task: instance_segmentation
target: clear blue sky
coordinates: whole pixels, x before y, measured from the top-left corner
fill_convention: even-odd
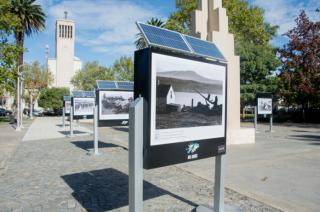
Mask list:
[[[175,10],[175,0],[36,0],[42,6],[47,16],[45,31],[41,32],[30,37],[26,38],[26,45],[25,62],[32,62],[37,60],[44,64],[45,60],[45,45],[48,44],[50,49],[49,57],[55,57],[55,20],[58,18],[63,18],[64,11],[68,11],[68,16],[76,22],[76,32],[75,55],[85,62],[97,60],[101,65],[110,66],[118,58],[123,55],[133,56],[135,35],[137,31],[135,24],[136,21],[147,21],[152,17],[156,17],[165,20],[171,12]],[[265,9],[265,19],[272,24],[280,26],[279,35],[271,42],[274,46],[282,46],[287,40],[281,35],[295,25],[293,20],[297,15],[300,9],[305,9],[312,18],[316,18],[315,8],[320,7],[319,0],[306,0],[302,1],[296,0],[249,0],[250,4],[259,6]]]

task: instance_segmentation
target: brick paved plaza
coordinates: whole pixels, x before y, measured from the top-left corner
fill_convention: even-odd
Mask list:
[[[35,133],[40,133],[36,127],[26,126],[25,131],[18,135],[13,130],[5,125],[0,125],[0,145],[6,146],[8,142],[4,142],[10,134],[17,137],[10,140],[20,139],[10,155],[0,176],[0,211],[128,211],[128,128],[106,128],[100,129],[100,156],[91,156],[88,152],[93,146],[92,135],[79,131],[73,139],[67,137],[21,141],[22,135],[30,128]],[[277,211],[289,209],[300,212],[303,208],[307,211],[316,211],[316,207],[320,199],[320,192],[315,188],[320,188],[320,182],[312,179],[319,179],[320,173],[316,168],[320,158],[319,149],[319,128],[309,127],[299,128],[300,133],[296,127],[292,128],[297,134],[295,138],[288,137],[283,139],[283,133],[291,127],[275,127],[276,132],[268,138],[264,132],[257,134],[258,140],[257,144],[250,145],[232,146],[228,148],[226,188],[226,203],[238,207],[243,211]],[[144,211],[192,211],[198,204],[213,205],[213,158],[189,163],[144,171]],[[273,180],[281,180],[281,174],[291,173],[279,170],[287,162],[287,170],[291,169],[288,160],[277,165],[273,162],[279,157],[288,159],[290,155],[284,151],[284,145],[289,142],[293,143],[297,155],[301,152],[309,152],[313,157],[306,160],[309,164],[299,168],[302,164],[292,166],[297,172],[295,176],[288,176],[288,186],[292,183],[291,179],[300,179],[305,175],[313,185],[308,187],[303,180],[294,182],[297,186],[281,191],[283,195],[287,195],[288,191],[298,194],[302,186],[310,192],[297,195],[305,197],[299,203],[290,202],[290,195],[283,197],[283,202],[289,202],[290,207],[272,200],[269,196],[279,195],[279,189],[274,192]],[[33,125],[43,126],[53,124],[46,130],[55,129],[54,126],[61,124],[61,118],[35,118]],[[266,141],[273,145],[274,151],[270,148],[262,148]],[[267,172],[258,168],[260,162],[267,167]],[[306,166],[310,166],[310,172],[300,173]],[[90,129],[91,123],[81,124]],[[279,147],[275,146],[273,140],[277,140]],[[260,155],[255,152],[264,149]],[[61,125],[58,129],[63,133]],[[298,197],[291,195],[293,200]],[[304,162],[304,155],[300,156]],[[250,164],[247,160],[253,160]],[[247,170],[252,170],[246,174]]]

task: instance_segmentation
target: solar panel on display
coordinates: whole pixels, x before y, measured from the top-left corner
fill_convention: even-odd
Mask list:
[[[221,60],[226,61],[224,57],[214,43],[197,38],[186,35],[181,34],[177,32],[146,24],[141,23],[137,23],[138,27],[143,34],[147,41],[148,45],[161,47],[178,50],[191,53],[197,55]]]
[[[133,90],[134,84],[133,82],[117,82],[118,86],[118,89],[131,90]]]
[[[63,96],[63,100],[66,101],[70,101],[71,100],[71,96]]]
[[[215,58],[225,60],[224,56],[223,56],[214,43],[206,41],[193,37],[185,35],[184,36],[189,45],[193,50],[193,52],[198,54]]]
[[[79,97],[77,98],[86,97],[90,97],[94,98],[95,96],[95,92],[93,91],[72,91],[73,97]]]
[[[114,81],[98,80],[97,83],[97,88],[100,89],[115,89],[116,87],[115,83]]]
[[[141,30],[145,36],[149,45],[152,45],[165,47],[173,49],[176,49],[184,51],[191,52],[190,48],[188,46],[183,39],[180,33],[174,31],[168,30],[153,26],[141,23],[137,23],[138,26]]]

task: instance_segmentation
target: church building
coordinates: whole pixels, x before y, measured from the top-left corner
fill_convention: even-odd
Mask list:
[[[53,83],[50,85],[53,87],[66,87],[72,89],[73,87],[71,83],[71,80],[75,73],[82,68],[82,64],[81,60],[74,55],[75,37],[75,21],[67,19],[67,13],[66,11],[64,19],[59,19],[56,21],[55,38],[55,58],[48,58],[48,69],[52,72],[54,79]]]

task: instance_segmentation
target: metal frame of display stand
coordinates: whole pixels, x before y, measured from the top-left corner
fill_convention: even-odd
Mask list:
[[[258,119],[257,106],[255,106],[254,109],[255,114],[254,117],[254,124],[255,132],[258,133],[259,133],[258,126]],[[268,132],[274,132],[273,129],[273,114],[270,114],[269,121],[269,130],[265,131]]]
[[[129,212],[143,212],[143,144],[144,128],[143,124],[144,118],[144,114],[146,114],[145,100],[141,97],[139,97],[130,105],[129,112],[129,179]],[[210,209],[203,206],[198,206],[195,210],[199,212],[212,211],[218,212],[227,211],[239,211],[238,209],[232,208],[229,205],[230,210],[225,210],[224,199],[224,189],[225,167],[225,155],[219,155],[215,157],[215,168],[214,203],[214,208]]]

